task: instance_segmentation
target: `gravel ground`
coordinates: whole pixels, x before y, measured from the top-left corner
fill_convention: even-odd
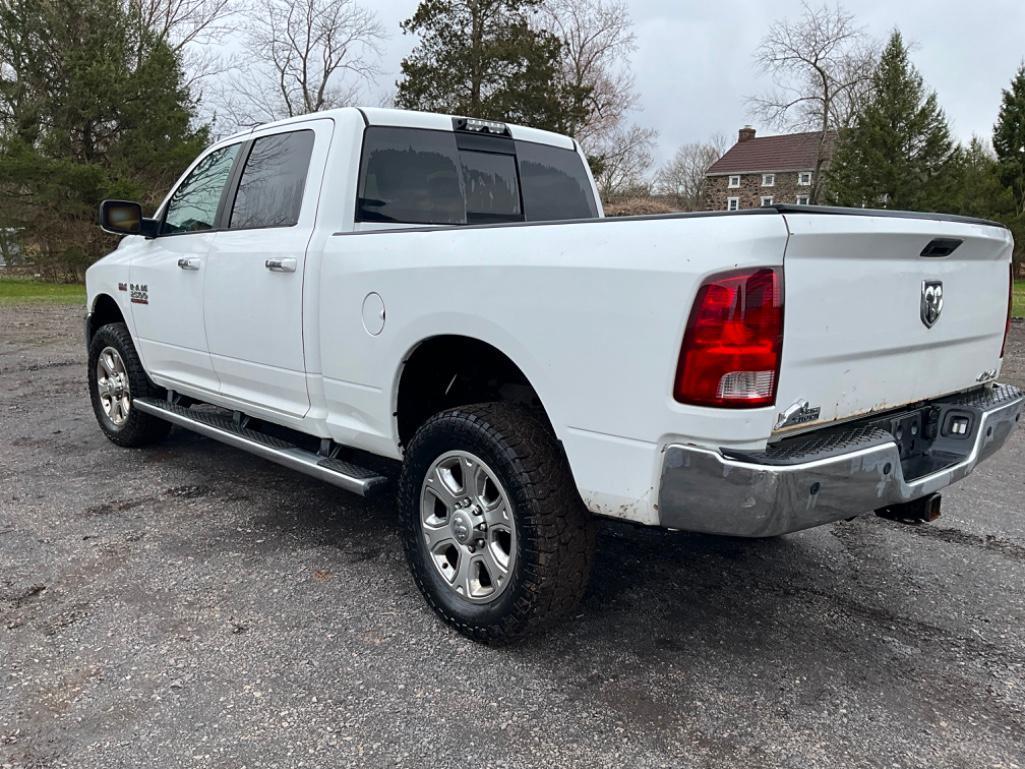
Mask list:
[[[428,611],[406,573],[390,502],[367,503],[324,485],[179,430],[157,450],[124,451],[106,441],[94,423],[86,392],[79,308],[6,305],[0,313],[0,767],[333,767],[424,766],[747,767],[1025,767],[1025,522],[1021,462],[1025,433],[1017,432],[1005,450],[944,497],[944,517],[934,526],[911,528],[869,517],[768,541],[744,541],[605,525],[590,593],[575,619],[514,649],[483,648],[450,633]],[[1016,324],[1004,379],[1025,386],[1025,327]]]

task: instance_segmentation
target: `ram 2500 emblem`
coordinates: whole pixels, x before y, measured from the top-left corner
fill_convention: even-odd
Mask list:
[[[943,285],[941,281],[922,281],[920,315],[923,324],[930,329],[939,319],[943,306]]]
[[[132,283],[130,286],[130,302],[136,304],[148,304],[148,284],[138,284]]]

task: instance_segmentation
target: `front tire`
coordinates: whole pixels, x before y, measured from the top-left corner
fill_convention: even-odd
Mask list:
[[[407,558],[416,584],[437,614],[464,635],[482,642],[505,643],[532,631],[573,610],[586,588],[595,546],[595,523],[580,499],[566,461],[549,426],[537,412],[509,404],[493,403],[455,408],[435,415],[418,430],[407,449],[399,486],[401,528]]]
[[[133,399],[141,397],[161,397],[163,392],[148,380],[125,323],[111,323],[103,326],[96,331],[89,345],[88,356],[89,388],[93,408],[97,421],[107,438],[118,445],[126,447],[141,447],[164,439],[171,429],[170,423],[133,408]]]

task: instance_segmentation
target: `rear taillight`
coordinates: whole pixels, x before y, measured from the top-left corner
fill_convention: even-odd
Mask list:
[[[1013,262],[1009,269],[1008,301],[1007,308],[1007,314],[1003,339],[1000,354],[1000,358],[1004,357],[1008,335],[1011,327],[1013,300],[1014,280],[1014,269]]]
[[[724,273],[710,277],[700,287],[689,319],[679,360],[674,390],[674,398],[681,403],[704,406],[742,408],[762,407],[774,404],[777,389],[783,333],[783,277],[781,268],[758,268]]]

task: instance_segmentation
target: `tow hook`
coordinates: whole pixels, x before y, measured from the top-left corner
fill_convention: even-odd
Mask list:
[[[875,510],[875,514],[883,518],[905,524],[914,525],[932,522],[938,519],[941,514],[941,494],[936,493],[908,502],[883,507]]]

